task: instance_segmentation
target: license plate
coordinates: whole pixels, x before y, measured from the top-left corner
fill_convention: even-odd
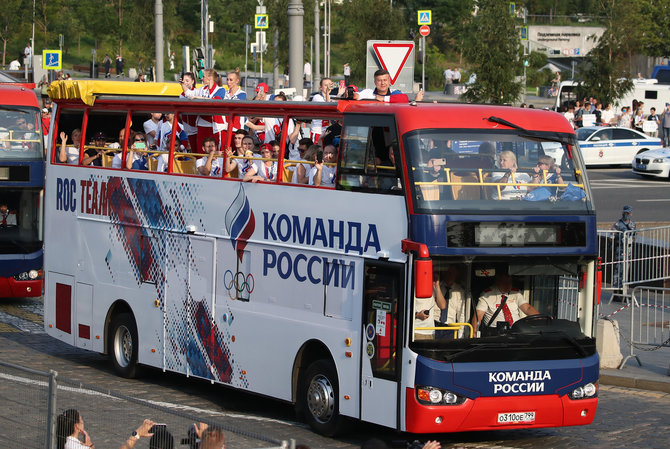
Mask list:
[[[646,169],[646,165],[644,164],[636,164],[636,167],[641,170],[645,170]]]
[[[535,412],[516,412],[512,413],[498,413],[498,423],[501,424],[526,423],[531,423],[535,421]]]

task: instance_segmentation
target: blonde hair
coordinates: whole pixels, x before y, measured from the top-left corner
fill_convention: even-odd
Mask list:
[[[306,151],[303,157],[305,161],[309,161],[314,162],[317,151],[321,150],[321,147],[318,145],[311,145]]]
[[[518,169],[516,156],[513,151],[507,150],[505,150],[500,153],[500,159],[507,159],[512,161],[513,162],[513,166],[516,170],[517,167]]]

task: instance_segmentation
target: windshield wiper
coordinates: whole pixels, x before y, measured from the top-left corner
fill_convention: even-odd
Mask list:
[[[560,143],[567,145],[571,145],[573,144],[572,140],[557,133],[550,133],[542,132],[542,133],[526,129],[509,121],[499,117],[491,116],[486,119],[491,122],[501,124],[517,130],[521,132],[518,136],[535,139]]]

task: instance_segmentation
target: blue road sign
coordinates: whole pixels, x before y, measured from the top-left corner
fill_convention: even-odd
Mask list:
[[[42,59],[43,64],[43,69],[48,70],[62,70],[62,54],[61,50],[43,50]]]

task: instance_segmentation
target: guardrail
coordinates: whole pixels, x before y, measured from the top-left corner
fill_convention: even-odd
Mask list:
[[[178,404],[174,405],[130,397],[93,385],[79,382],[59,376],[55,371],[43,372],[0,361],[0,420],[0,447],[11,447],[31,449],[55,449],[57,436],[62,431],[57,427],[58,418],[66,409],[76,409],[84,420],[86,430],[94,444],[100,448],[118,448],[146,418],[165,425],[174,441],[174,447],[196,447],[194,439],[189,436],[189,430],[194,423],[200,422],[224,430],[226,448],[295,449],[295,440],[279,441],[257,431],[245,430],[250,426],[240,416],[209,410],[205,410]],[[151,445],[149,440],[140,447]]]
[[[629,359],[634,358],[641,367],[643,365],[634,349],[653,350],[639,347],[643,345],[657,348],[664,347],[670,347],[670,303],[670,288],[639,286],[632,289],[630,303],[620,309],[630,308],[630,338],[628,339],[629,353],[621,362],[619,369],[623,368]]]

